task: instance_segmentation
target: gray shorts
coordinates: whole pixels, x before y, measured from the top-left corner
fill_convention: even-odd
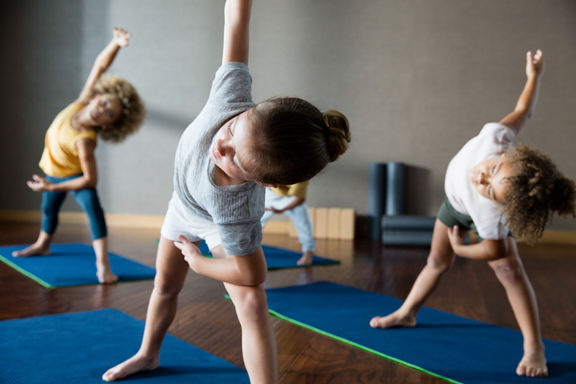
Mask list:
[[[475,224],[470,216],[459,212],[452,206],[447,197],[446,197],[439,210],[437,214],[437,218],[445,225],[450,228],[454,227],[456,224],[461,229],[467,231],[472,229],[480,242],[482,239],[478,234]]]

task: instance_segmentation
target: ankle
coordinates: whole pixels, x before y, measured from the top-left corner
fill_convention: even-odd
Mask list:
[[[531,353],[544,353],[545,349],[545,347],[541,339],[531,342],[525,342],[523,347],[526,354]]]

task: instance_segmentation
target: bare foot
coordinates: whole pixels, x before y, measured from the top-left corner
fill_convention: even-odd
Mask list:
[[[118,281],[118,276],[113,273],[109,267],[103,268],[105,267],[97,267],[97,277],[100,284],[107,284],[114,283]]]
[[[544,377],[548,376],[548,370],[546,364],[546,360],[543,348],[542,350],[531,352],[525,352],[525,353],[516,370],[516,372],[519,376],[536,377]]]
[[[159,361],[157,357],[151,358],[142,357],[137,354],[125,361],[110,369],[102,375],[102,379],[107,382],[118,380],[126,377],[133,374],[140,372],[156,369],[159,365]]]
[[[35,243],[22,250],[18,251],[14,251],[12,254],[13,257],[26,257],[34,255],[46,255],[50,254],[50,248],[48,244],[36,243]]]
[[[404,327],[413,327],[416,325],[416,321],[415,316],[405,316],[401,315],[396,311],[389,315],[384,317],[376,316],[370,320],[370,326],[373,328],[381,328]]]
[[[308,251],[303,253],[302,257],[298,260],[297,265],[301,266],[306,265],[311,265],[313,261],[313,252],[310,252]]]

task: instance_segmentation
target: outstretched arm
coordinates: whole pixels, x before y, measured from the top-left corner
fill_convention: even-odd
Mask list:
[[[225,20],[223,50],[222,62],[240,62],[248,64],[249,50],[249,29],[252,0],[227,0],[225,6]]]
[[[526,73],[527,79],[523,90],[517,102],[515,109],[501,120],[500,123],[509,127],[517,134],[522,129],[529,118],[531,117],[533,109],[537,101],[540,78],[544,68],[544,60],[542,51],[538,50],[534,55],[530,50],[526,55]]]
[[[182,252],[186,261],[196,273],[224,282],[244,286],[256,286],[264,282],[266,276],[267,270],[265,258],[261,248],[256,252],[242,256],[234,256],[226,255],[222,247],[217,247],[211,251],[215,257],[213,258],[204,257],[199,250],[197,246],[182,235],[178,237],[180,241],[174,243]]]
[[[113,28],[113,38],[105,48],[99,54],[96,59],[86,82],[77,100],[79,102],[87,104],[95,84],[103,73],[108,69],[114,60],[120,48],[127,46],[131,35],[128,31],[120,28]]]

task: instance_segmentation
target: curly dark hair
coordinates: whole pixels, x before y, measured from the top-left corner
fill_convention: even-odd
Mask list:
[[[576,216],[575,207],[575,185],[573,181],[563,176],[549,157],[539,151],[520,144],[509,149],[507,153],[513,167],[517,174],[509,179],[510,185],[508,192],[508,197],[502,206],[508,225],[513,235],[531,244],[540,238],[546,226],[550,221],[554,212],[560,215],[569,215]]]
[[[98,80],[94,86],[93,94],[110,94],[117,98],[122,107],[122,113],[118,120],[114,122],[114,129],[108,130],[100,130],[99,135],[103,140],[116,143],[123,141],[127,136],[136,132],[140,127],[143,121],[145,114],[145,107],[138,93],[131,83],[119,77],[111,75],[105,74]]]
[[[330,162],[334,161],[347,150],[351,138],[349,123],[345,115],[335,110],[331,110],[323,113],[310,103],[300,98],[285,97],[270,99],[259,104],[251,110],[251,119],[258,128],[257,144],[258,150],[248,165],[255,173],[258,181],[269,184],[289,185],[308,180],[318,173]]]

